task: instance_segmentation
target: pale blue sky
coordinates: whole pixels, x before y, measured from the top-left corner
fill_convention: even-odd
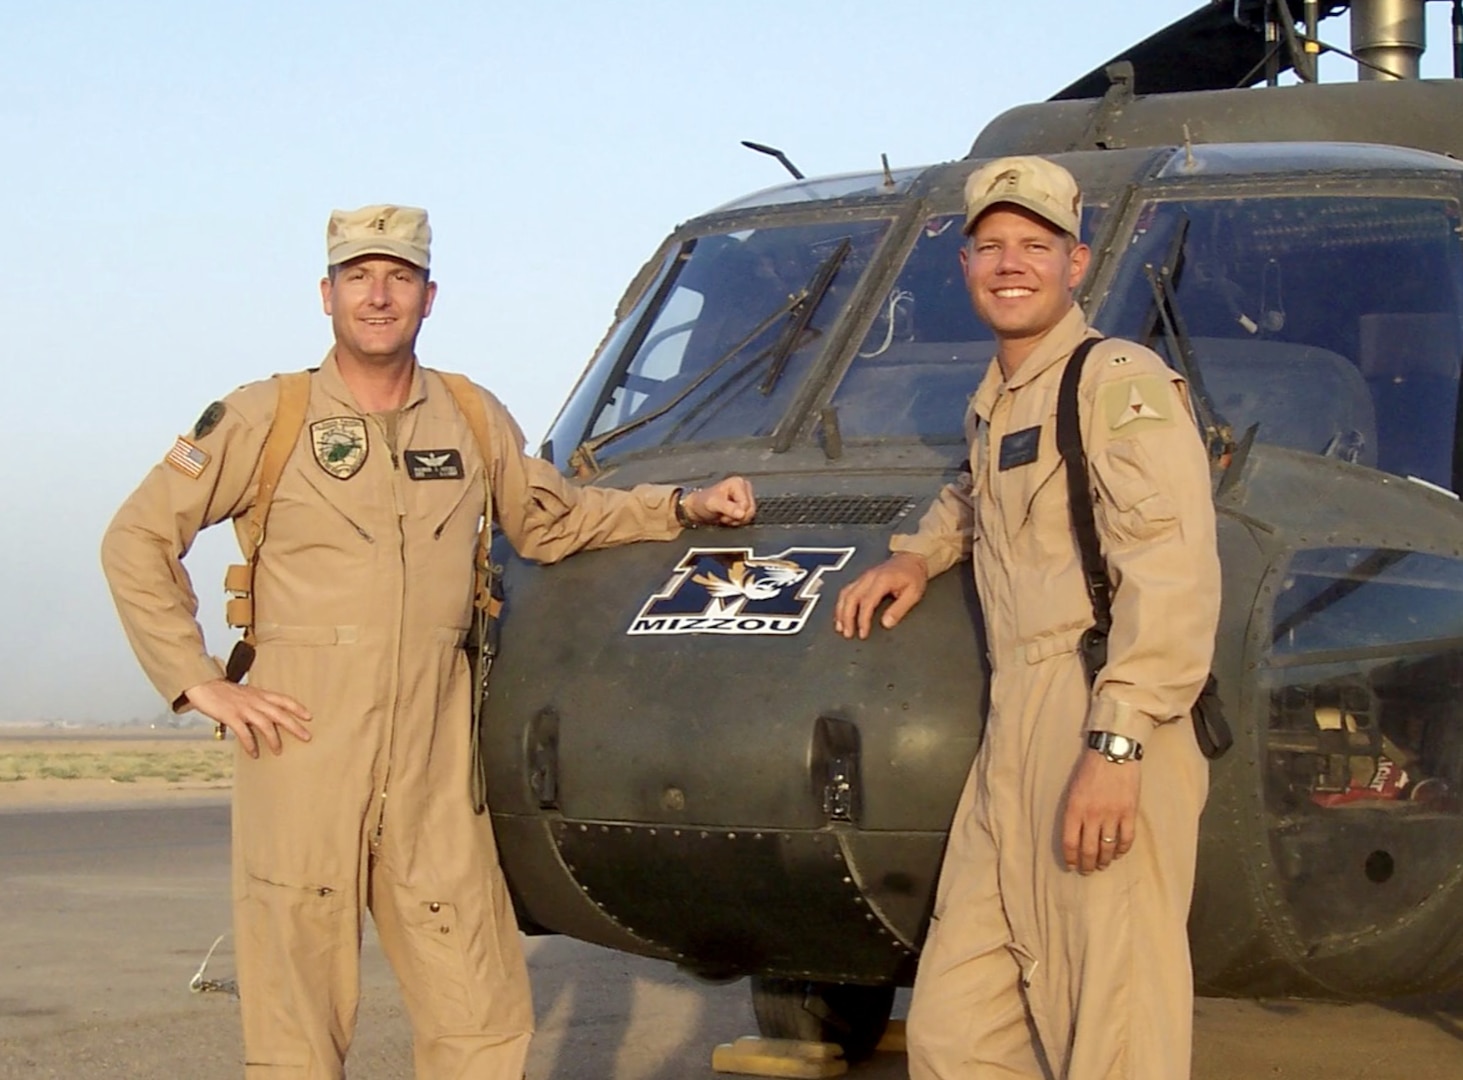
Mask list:
[[[10,248],[0,318],[13,331],[4,367],[11,390],[0,406],[0,461],[8,511],[0,538],[0,722],[46,717],[107,721],[154,714],[161,706],[130,658],[97,566],[97,540],[116,505],[207,404],[242,382],[317,363],[330,340],[317,295],[328,210],[385,201],[427,206],[435,229],[434,272],[442,291],[418,347],[426,363],[466,372],[499,393],[535,445],[605,328],[624,285],[672,226],[723,201],[785,179],[779,165],[738,145],[745,137],[782,147],[808,175],[877,168],[882,151],[896,168],[958,158],[993,114],[1048,94],[1198,5],[1192,0],[965,2],[934,0],[814,2],[484,2],[365,6],[322,0],[309,4],[4,2],[0,51],[0,196]],[[227,530],[213,530],[190,559],[213,651],[227,651],[219,577],[234,548]],[[1426,74],[1448,74],[1447,5],[1431,5]],[[1330,59],[1329,79],[1351,78],[1351,65]],[[1344,45],[1345,19],[1324,28]]]

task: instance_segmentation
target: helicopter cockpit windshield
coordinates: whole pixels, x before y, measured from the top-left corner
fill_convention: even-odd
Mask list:
[[[883,296],[873,321],[832,398],[844,438],[917,437],[929,442],[963,440],[965,410],[996,351],[992,334],[973,312],[958,254],[965,241],[963,213],[927,217],[890,290]],[[1109,204],[1099,196],[1083,207],[1082,234],[1087,243],[1100,226]]]
[[[1463,250],[1459,244],[1460,207],[1454,198],[1298,194],[1227,198],[1157,199],[1143,204],[1098,325],[1106,332],[1143,340],[1171,360],[1175,345],[1156,316],[1151,266],[1169,265],[1178,312],[1216,413],[1231,424],[1236,437],[1258,424],[1256,440],[1359,463],[1456,491],[1455,453],[1463,332]]]
[[[612,446],[616,455],[668,444],[770,435],[782,418],[889,224],[887,218],[747,229],[690,239],[669,259],[657,285],[606,346],[555,426],[555,442],[562,433],[590,455]],[[594,371],[603,361],[615,365],[606,377]]]

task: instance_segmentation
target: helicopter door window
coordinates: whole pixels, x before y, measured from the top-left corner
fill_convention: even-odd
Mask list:
[[[1239,436],[1256,424],[1258,441],[1365,465],[1457,490],[1453,464],[1463,341],[1463,249],[1458,242],[1459,208],[1455,200],[1338,194],[1151,201],[1141,207],[1131,240],[1097,323],[1103,331],[1144,341],[1172,361],[1176,343],[1159,318],[1148,268],[1169,272],[1175,305],[1214,412]]]
[[[1463,707],[1456,689],[1463,669],[1463,560],[1400,549],[1354,547],[1300,550],[1278,571],[1268,650],[1259,668],[1259,685],[1269,710],[1262,735],[1266,754],[1266,798],[1275,857],[1299,933],[1313,943],[1368,930],[1400,908],[1424,903],[1455,870],[1453,853],[1463,835]]]

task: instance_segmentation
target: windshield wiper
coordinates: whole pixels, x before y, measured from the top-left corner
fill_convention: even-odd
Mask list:
[[[662,405],[591,438],[582,441],[570,456],[569,463],[578,477],[585,478],[598,474],[600,470],[595,455],[604,446],[630,432],[636,430],[670,412],[727,365],[744,349],[778,321],[796,309],[806,296],[806,291],[792,295],[741,339],[727,350],[691,381]],[[765,350],[758,358],[768,355]]]
[[[807,334],[811,320],[851,249],[851,238],[845,237],[831,255],[821,263],[804,288],[795,293],[667,401],[651,410],[592,438],[584,440],[570,456],[569,463],[579,478],[587,478],[598,474],[597,452],[611,442],[660,418],[676,408],[734,360],[738,355],[779,320],[789,319],[775,343],[755,356],[727,385],[734,385],[742,374],[766,361],[769,368],[758,389],[765,395],[770,395],[783,374],[788,360]],[[712,394],[703,405],[710,404],[719,394]]]
[[[770,395],[782,376],[789,358],[802,339],[817,309],[828,292],[852,245],[851,237],[844,237],[832,254],[819,266],[802,291],[800,300],[793,310],[792,315],[777,343],[773,347],[768,370],[758,390],[765,396]]]
[[[1174,283],[1181,270],[1184,245],[1189,225],[1189,217],[1183,214],[1166,259],[1160,267],[1146,262],[1143,269],[1153,294],[1154,304],[1144,335],[1145,343],[1152,341],[1157,322],[1161,322],[1170,352],[1188,383],[1207,452],[1212,460],[1218,461],[1234,450],[1233,428],[1218,412],[1205,387],[1199,364],[1178,305]]]

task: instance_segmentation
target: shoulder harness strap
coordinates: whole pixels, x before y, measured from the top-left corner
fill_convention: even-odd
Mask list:
[[[437,373],[449,390],[472,431],[484,464],[485,510],[474,561],[475,575],[475,606],[497,617],[499,602],[493,598],[490,586],[491,492],[488,476],[491,459],[491,439],[488,418],[481,394],[471,381],[463,375],[438,371]]]
[[[1111,589],[1096,530],[1086,455],[1081,436],[1078,408],[1078,391],[1082,370],[1088,355],[1101,338],[1086,338],[1076,349],[1068,361],[1061,380],[1058,397],[1056,435],[1057,447],[1065,463],[1071,520],[1080,552],[1085,584],[1092,604],[1096,630],[1105,636],[1111,626]]]
[[[262,450],[258,491],[241,534],[241,548],[245,560],[243,564],[230,566],[226,574],[225,589],[231,596],[227,603],[226,618],[230,626],[244,629],[244,641],[252,646],[254,634],[253,582],[259,551],[265,538],[268,517],[283,470],[296,444],[307,413],[311,371],[302,371],[273,376],[279,382],[279,398]]]

